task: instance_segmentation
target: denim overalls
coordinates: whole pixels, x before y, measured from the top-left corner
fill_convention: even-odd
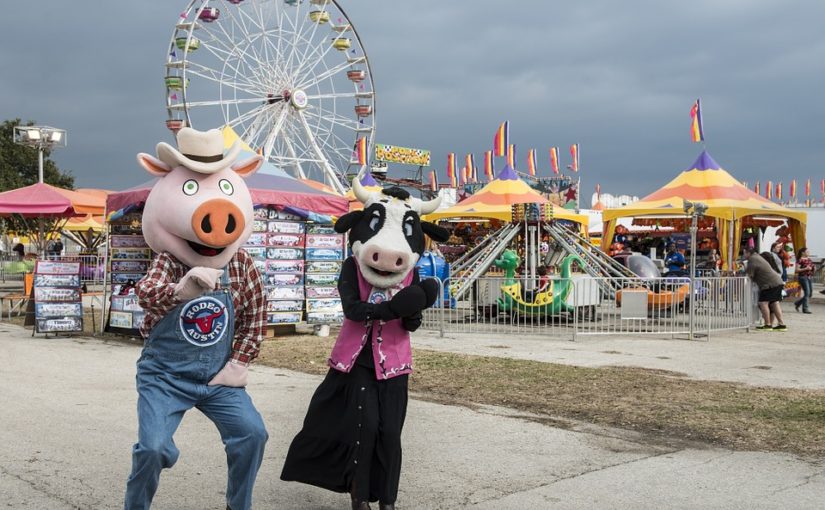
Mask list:
[[[137,375],[139,438],[133,449],[132,471],[127,482],[125,510],[148,509],[157,489],[161,470],[173,466],[180,454],[172,438],[185,412],[195,406],[216,424],[225,447],[228,465],[227,506],[233,510],[248,510],[251,506],[253,486],[268,437],[262,419],[244,388],[206,385],[224,366],[229,359],[234,335],[234,307],[229,289],[227,267],[222,278],[222,288],[177,306],[158,322],[151,331],[137,364]]]

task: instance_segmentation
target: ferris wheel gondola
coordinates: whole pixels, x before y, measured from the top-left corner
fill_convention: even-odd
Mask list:
[[[366,138],[369,148],[374,141],[376,97],[369,60],[351,21],[336,0],[191,0],[175,24],[165,67],[167,125],[172,131],[188,126],[204,129],[222,125],[231,127],[243,141],[276,166],[298,177],[320,180],[343,193],[347,187],[347,177],[359,164],[352,149],[359,138]]]

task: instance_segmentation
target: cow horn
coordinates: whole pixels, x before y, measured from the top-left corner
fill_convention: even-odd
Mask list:
[[[364,188],[360,181],[361,176],[360,173],[352,180],[352,189],[356,198],[363,204],[366,204],[370,197],[371,197],[371,193]]]
[[[427,201],[420,201],[419,210],[419,215],[425,215],[433,212],[438,209],[441,203],[442,197],[440,195],[435,198],[431,200]]]

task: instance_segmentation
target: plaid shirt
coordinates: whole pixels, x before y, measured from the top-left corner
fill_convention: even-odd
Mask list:
[[[231,359],[246,365],[257,357],[264,333],[266,317],[266,296],[262,278],[249,255],[240,249],[228,264],[230,292],[232,297],[235,311],[235,339],[233,343]],[[139,304],[146,312],[144,320],[140,328],[141,335],[146,339],[152,328],[171,310],[182,302],[174,297],[175,285],[190,269],[167,252],[163,252],[153,260],[147,274],[136,285],[136,294],[139,300]]]

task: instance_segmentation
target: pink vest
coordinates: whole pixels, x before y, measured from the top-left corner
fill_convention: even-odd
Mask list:
[[[403,328],[401,320],[397,319],[387,322],[377,321],[369,321],[361,323],[345,318],[340,332],[328,360],[329,366],[342,372],[349,373],[368,338],[369,330],[373,325],[372,344],[373,360],[377,379],[387,379],[412,372],[412,358],[409,332]],[[369,301],[374,289],[363,277],[356,261],[360,300]],[[407,286],[412,282],[414,271],[412,269],[400,285],[388,290],[388,300],[393,293]]]

